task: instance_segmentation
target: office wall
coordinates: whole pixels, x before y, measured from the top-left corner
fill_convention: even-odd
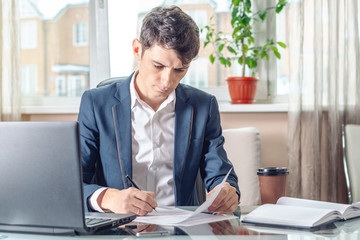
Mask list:
[[[262,158],[262,166],[288,166],[287,155],[287,133],[288,129],[287,118],[287,113],[282,112],[280,113],[221,113],[221,122],[223,129],[235,128],[252,126],[257,128],[259,131],[261,136],[262,152],[261,154]],[[22,121],[75,121],[77,118],[77,114],[22,114]]]
[[[287,143],[288,141],[287,136],[288,128],[287,117],[287,113],[282,112],[280,113],[221,113],[221,122],[223,129],[235,128],[242,127],[248,127],[250,126],[255,127],[260,131],[262,150],[261,154],[262,160],[262,166],[266,167],[271,166],[288,166],[287,155]]]

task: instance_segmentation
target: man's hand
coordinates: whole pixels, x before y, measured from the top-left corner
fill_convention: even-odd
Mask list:
[[[152,192],[142,191],[132,187],[122,190],[115,189],[109,188],[103,191],[99,196],[97,200],[100,207],[104,210],[110,210],[115,213],[129,213],[136,214],[139,216],[143,216],[153,211],[153,208],[157,208],[157,203],[154,198],[154,193]]]
[[[209,211],[214,212],[225,213],[229,213],[233,212],[237,209],[238,205],[238,196],[236,193],[236,189],[233,187],[227,182],[226,181],[217,197],[212,204],[208,209]],[[218,184],[215,188],[210,191],[207,195],[207,199],[214,193],[219,186]]]

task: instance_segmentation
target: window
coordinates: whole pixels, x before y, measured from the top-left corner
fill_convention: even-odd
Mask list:
[[[207,87],[208,85],[208,65],[209,63],[207,58],[201,57],[192,62],[188,71],[186,75],[181,81],[183,83],[188,84],[195,87],[202,88]],[[201,69],[201,71],[198,70]]]
[[[37,25],[36,21],[22,21],[21,24],[21,48],[24,49],[33,49],[37,48]]]
[[[277,66],[277,95],[280,96],[288,95],[289,91],[290,74],[289,55],[289,47],[285,48],[287,49],[278,48],[281,55],[281,59],[276,61],[278,62]],[[278,41],[281,41],[285,43],[288,42],[287,37],[288,39],[288,34],[289,30],[288,27],[289,15],[289,11],[288,9],[284,9],[281,13],[277,15],[276,22],[276,37]]]
[[[175,4],[180,7],[193,18],[200,28],[210,24],[213,16],[212,22],[216,24],[216,28],[220,31],[231,34],[230,15],[230,1],[226,0],[202,0],[154,1],[138,0],[133,4],[125,7],[123,2],[115,0],[108,0],[109,24],[110,62],[110,77],[127,76],[136,69],[136,62],[131,51],[131,43],[134,38],[139,36],[141,23],[144,16],[154,7],[161,5],[170,5]],[[218,63],[211,64],[208,57],[212,50],[209,45],[204,49],[201,41],[201,47],[198,57],[193,61],[187,74],[182,82],[202,89],[206,91],[211,91],[216,87],[227,93],[216,97],[221,101],[227,101],[229,96],[225,79],[231,75],[239,74],[241,67],[234,63],[231,69],[226,68]],[[266,101],[279,94],[287,94],[288,79],[286,75],[287,68],[283,66],[277,68],[277,59],[274,57],[267,61],[261,61],[257,72],[261,80],[258,85],[257,98],[257,102]],[[262,28],[254,26],[256,33],[260,39],[276,38],[276,18],[272,17],[268,17],[268,22]],[[260,9],[265,2],[261,0],[253,4]],[[119,29],[119,23],[127,34],[118,35]],[[278,34],[283,36],[284,32],[279,28]],[[282,61],[287,61],[284,58],[285,53],[282,53]],[[199,38],[204,39],[204,32]],[[280,41],[283,39],[276,39]]]
[[[56,100],[59,105],[65,101],[59,98],[78,97],[89,87],[89,75],[90,51],[88,41],[89,32],[88,28],[89,18],[89,0],[65,0],[59,1],[37,0],[19,0],[20,6],[21,38],[21,59],[22,69],[21,73],[22,81],[22,86],[23,106],[31,106],[44,103],[51,97],[51,101],[55,101],[53,97],[59,97]]]
[[[76,76],[70,76],[68,77],[67,86],[67,92],[69,97],[81,97],[82,94],[85,90],[85,77],[80,75]]]
[[[55,96],[61,97],[66,96],[66,85],[65,76],[59,75],[57,76],[55,82],[56,80],[55,87],[56,85],[55,92]]]
[[[21,90],[22,94],[27,95],[33,95],[37,94],[37,66],[35,65],[23,65],[21,68]]]
[[[206,10],[202,9],[197,9],[199,10],[189,10],[185,11],[196,23],[200,29],[201,29],[207,25],[207,14]],[[200,39],[205,39],[205,32],[201,33],[200,34]]]
[[[76,46],[87,46],[88,40],[87,42],[88,34],[87,23],[83,23],[85,22],[81,23],[75,23],[73,26],[73,45]]]

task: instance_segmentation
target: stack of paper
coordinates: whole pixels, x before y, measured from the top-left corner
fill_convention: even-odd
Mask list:
[[[180,226],[188,226],[219,221],[230,219],[237,218],[236,216],[232,215],[214,215],[210,214],[202,213],[208,209],[216,198],[228,177],[229,174],[232,169],[230,169],[218,188],[204,203],[197,208],[194,212],[186,210],[173,207],[157,207],[156,210],[157,212],[154,211],[146,216],[136,218],[135,221],[140,222],[153,224],[173,226],[175,225]]]

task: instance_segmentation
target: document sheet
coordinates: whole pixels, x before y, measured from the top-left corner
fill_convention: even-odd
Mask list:
[[[237,218],[236,216],[232,215],[216,215],[204,213],[201,212],[206,212],[218,195],[232,169],[230,170],[214,193],[201,205],[194,211],[190,211],[178,208],[172,207],[157,207],[156,210],[157,212],[153,211],[153,212],[145,216],[141,217],[138,216],[134,221],[153,224],[173,226],[173,225],[182,226],[188,226],[219,221],[230,219]]]

